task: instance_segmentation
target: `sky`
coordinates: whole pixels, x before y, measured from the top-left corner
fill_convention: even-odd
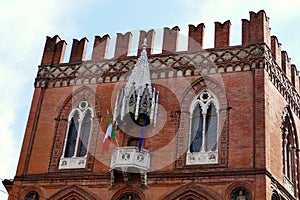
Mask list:
[[[300,30],[299,22],[300,18],[300,0],[254,0],[250,1],[238,0],[153,0],[149,1],[137,0],[116,1],[102,0],[53,0],[49,1],[39,0],[0,0],[0,92],[1,90],[0,107],[0,178],[12,179],[15,174],[34,89],[33,83],[40,63],[46,38],[48,36],[58,35],[68,43],[64,61],[68,60],[73,38],[79,39],[86,37],[90,40],[86,60],[90,59],[91,51],[95,36],[109,34],[112,39],[109,52],[113,52],[113,39],[117,33],[125,33],[129,31],[137,32],[141,30],[152,28],[162,31],[163,27],[170,27],[179,26],[181,35],[187,35],[188,25],[192,24],[197,25],[201,23],[205,24],[204,48],[213,48],[214,22],[218,21],[222,23],[227,20],[231,20],[231,45],[241,45],[241,19],[249,19],[249,11],[257,12],[262,9],[266,11],[267,15],[270,19],[271,34],[277,36],[283,50],[287,51],[292,63],[300,67],[300,53],[298,49],[300,42],[298,37]],[[6,199],[5,189],[0,183],[0,199]],[[134,52],[136,45],[132,45],[132,52]],[[179,50],[183,50],[187,47],[182,46]],[[133,40],[139,36],[134,34]]]

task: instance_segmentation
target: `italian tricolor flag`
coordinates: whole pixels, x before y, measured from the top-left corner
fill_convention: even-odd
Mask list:
[[[111,138],[115,138],[116,137],[113,127],[112,122],[109,116],[108,115],[109,121],[109,122],[106,132],[105,136],[103,140],[102,148],[102,152],[106,151],[109,147],[111,139]]]

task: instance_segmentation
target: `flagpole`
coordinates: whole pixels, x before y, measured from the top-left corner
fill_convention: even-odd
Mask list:
[[[119,146],[117,138],[117,133],[115,139],[118,149],[119,147]],[[114,122],[113,127],[115,124]]]
[[[115,138],[114,138],[116,142],[118,149],[119,147],[118,141],[117,138],[117,134]],[[108,110],[107,108],[107,113],[109,121],[111,120],[110,115]],[[115,123],[112,123],[113,128],[115,125]],[[116,133],[115,132],[115,134],[116,134]]]
[[[144,117],[144,123],[143,121],[142,131],[139,142],[138,146],[139,152],[141,151],[143,140],[145,136],[145,131],[147,119],[148,113],[146,113]]]

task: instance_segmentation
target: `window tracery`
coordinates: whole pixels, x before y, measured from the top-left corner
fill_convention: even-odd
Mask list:
[[[213,94],[209,90],[204,90],[195,98],[191,105],[190,114],[191,112],[190,118],[189,141],[189,148],[187,154],[187,165],[198,164],[211,164],[219,162],[218,161],[218,111],[219,109],[217,100]]]
[[[285,188],[293,195],[295,195],[295,188],[297,188],[298,176],[298,153],[296,152],[298,149],[298,143],[296,130],[293,119],[292,114],[288,107],[286,107],[284,112],[282,124],[281,128],[282,130],[282,135],[283,143],[282,145],[283,153],[284,183]]]
[[[60,160],[59,169],[74,168],[84,168],[86,163],[86,159],[88,151],[88,147],[90,135],[92,124],[93,112],[91,107],[87,101],[81,101],[70,113],[68,119],[68,126],[66,134],[63,152]]]

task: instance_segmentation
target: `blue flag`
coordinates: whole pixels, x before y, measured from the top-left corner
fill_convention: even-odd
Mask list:
[[[144,120],[141,134],[138,146],[139,151],[141,151],[141,149],[144,137],[145,137],[145,131],[147,120],[147,118],[148,114],[146,113],[145,117],[144,115]]]

